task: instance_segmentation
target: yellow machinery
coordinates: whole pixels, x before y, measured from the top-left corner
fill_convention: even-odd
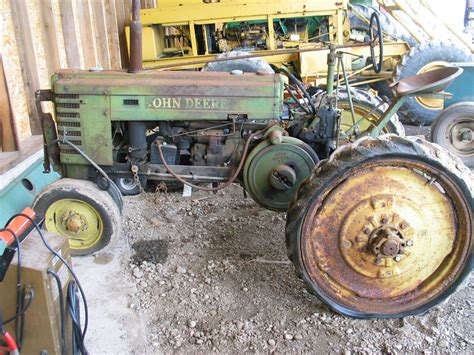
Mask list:
[[[219,53],[223,53],[235,48],[245,47],[250,41],[253,54],[266,54],[265,60],[269,63],[278,66],[291,63],[305,81],[325,80],[327,73],[326,59],[328,51],[296,53],[288,53],[287,48],[302,48],[321,47],[317,37],[308,38],[307,27],[300,25],[305,19],[318,18],[328,18],[328,32],[323,39],[338,44],[348,43],[351,36],[350,25],[347,14],[348,1],[310,0],[289,1],[251,0],[246,1],[232,0],[184,0],[177,2],[173,0],[160,0],[156,8],[140,10],[143,27],[143,58],[145,67],[170,68],[176,69],[199,68],[204,66],[203,60],[213,60]],[[353,76],[363,74],[364,79],[375,81],[389,78],[392,73],[385,71],[376,75],[364,61],[359,61],[357,69],[352,71]],[[398,58],[408,50],[408,45],[400,41],[385,42],[384,58]],[[363,58],[370,58],[370,48],[366,46],[347,49],[356,56]],[[346,56],[346,68],[350,68],[354,57]],[[126,27],[127,40],[129,43],[129,29]],[[280,33],[283,25],[285,34]],[[270,51],[276,54],[268,57]],[[197,59],[196,63],[188,64]]]

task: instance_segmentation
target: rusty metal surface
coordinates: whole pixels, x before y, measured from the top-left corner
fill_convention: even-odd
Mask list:
[[[142,70],[142,25],[140,21],[140,0],[133,0],[132,7],[132,20],[130,26],[130,54],[129,73],[134,73],[138,72]]]
[[[395,88],[396,96],[404,96],[416,93],[420,94],[427,93],[435,93],[444,90],[457,77],[462,74],[463,70],[462,68],[452,67],[446,67],[404,78],[397,83]]]
[[[351,176],[342,177],[326,189],[327,194],[314,201],[305,219],[301,236],[301,252],[307,273],[314,283],[333,299],[349,308],[370,314],[397,314],[424,304],[440,294],[459,274],[470,252],[472,231],[469,222],[470,216],[461,193],[448,177],[423,163],[398,159],[389,159],[375,163],[367,163],[351,171]],[[430,178],[434,178],[437,183],[430,183]]]

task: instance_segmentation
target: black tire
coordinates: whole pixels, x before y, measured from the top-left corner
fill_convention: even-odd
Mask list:
[[[271,67],[268,62],[260,58],[249,58],[243,59],[219,62],[211,62],[206,65],[201,71],[224,72],[230,72],[234,70],[240,70],[247,73],[255,73],[259,72],[268,73],[274,73],[274,71]],[[231,58],[250,54],[248,52],[235,50],[233,51],[219,54],[217,58]]]
[[[351,95],[355,111],[359,111],[359,110],[365,114],[372,112],[369,117],[378,120],[390,106],[379,97],[370,93],[369,91],[351,87]],[[405,130],[399,119],[397,114],[394,114],[382,131],[383,134],[392,133],[401,136],[405,136]],[[341,108],[350,115],[350,108],[348,95],[346,87],[344,85],[339,88],[338,97],[338,108]],[[360,135],[364,135],[362,131]]]
[[[322,161],[316,168],[312,176],[301,184],[296,197],[288,211],[286,229],[286,241],[288,256],[295,268],[296,274],[303,279],[310,292],[316,295],[335,311],[348,316],[360,318],[397,318],[424,313],[431,308],[448,300],[449,296],[464,284],[472,268],[473,260],[473,243],[474,181],[472,173],[455,156],[435,145],[416,137],[404,138],[386,134],[379,139],[363,138],[349,147],[343,147],[335,152],[330,159]],[[400,159],[431,167],[441,172],[439,176],[443,175],[443,183],[453,184],[449,191],[461,194],[456,198],[462,207],[456,217],[463,217],[456,223],[463,224],[463,232],[457,231],[456,238],[461,238],[456,248],[463,250],[463,255],[457,263],[457,272],[442,280],[443,285],[430,294],[430,298],[417,301],[415,309],[411,302],[405,302],[399,312],[376,313],[372,311],[378,306],[376,296],[364,300],[362,295],[350,296],[341,290],[339,299],[311,277],[308,267],[312,270],[321,262],[334,266],[338,259],[327,261],[327,254],[319,254],[312,265],[307,266],[303,260],[303,249],[315,248],[318,242],[321,246],[325,242],[315,237],[320,235],[311,231],[312,244],[308,244],[308,239],[302,241],[302,228],[310,210],[320,214],[326,212],[326,208],[321,205],[329,196],[330,191],[340,187],[343,181],[349,181],[358,167],[368,166],[378,161],[382,163],[388,159]],[[329,239],[338,240],[342,229],[333,229],[333,225],[325,228]],[[361,308],[348,306],[343,302],[348,299],[358,301]],[[353,210],[359,201],[355,200],[347,207]],[[435,274],[446,263],[442,263],[429,277]],[[342,287],[337,283],[327,282],[335,288]],[[400,297],[411,297],[412,292],[407,292]],[[403,302],[395,297],[392,302]],[[455,253],[454,248],[446,258]],[[346,264],[343,259],[339,265]]]
[[[140,194],[141,190],[140,191],[140,186],[136,183],[134,178],[132,175],[125,177],[124,176],[118,177],[114,177],[113,180],[123,196],[132,196]],[[146,180],[147,179],[142,176],[140,176],[140,183],[143,188],[146,184]]]
[[[461,48],[451,43],[445,42],[428,42],[412,47],[409,52],[404,55],[397,65],[394,71],[393,78],[395,82],[407,77],[418,74],[422,68],[433,63],[440,62],[440,67],[445,63],[464,62],[472,60],[472,55]],[[407,124],[424,125],[431,125],[432,123],[442,110],[442,107],[431,107],[421,104],[418,97],[409,97],[404,105],[400,108],[399,113],[402,122]]]
[[[460,102],[450,106],[442,111],[441,113],[431,126],[431,140],[458,156],[465,164],[471,167],[474,167],[474,140],[472,136],[474,132],[474,102],[468,101],[470,102]],[[470,141],[462,145],[462,147],[456,146],[453,143],[458,140],[458,137],[452,137],[452,130],[456,124],[458,128],[461,124],[465,129],[470,130]],[[459,141],[455,143],[458,145]]]
[[[60,224],[62,216],[58,216],[54,213],[48,210],[56,201],[67,203],[71,201],[80,201],[77,203],[86,203],[100,218],[101,232],[90,247],[76,248],[71,244],[71,255],[76,256],[90,255],[99,252],[106,252],[112,248],[120,236],[121,232],[121,216],[118,206],[108,192],[98,188],[95,183],[89,181],[66,178],[63,178],[47,186],[36,198],[33,203],[33,208],[37,214],[46,218],[43,228],[60,234],[57,229],[52,231],[48,227],[49,223],[56,225]],[[70,243],[78,243],[77,239],[81,236],[77,234],[62,235],[76,240]]]

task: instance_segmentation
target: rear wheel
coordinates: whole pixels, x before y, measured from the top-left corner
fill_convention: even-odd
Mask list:
[[[340,127],[342,142],[347,141],[352,142],[356,138],[369,134],[371,130],[375,127],[375,124],[385,112],[389,105],[383,101],[380,97],[373,95],[368,91],[355,88],[350,89],[354,108],[356,127],[354,124],[351,113],[348,95],[346,88],[340,87],[338,94],[338,108],[343,109]],[[399,119],[397,114],[394,114],[382,131],[384,133],[393,133],[401,136],[405,136],[405,130]]]
[[[37,214],[44,216],[45,220],[44,225],[45,229],[68,238],[72,255],[87,255],[110,249],[118,238],[121,231],[121,221],[119,208],[109,193],[98,188],[94,182],[65,178],[48,185],[36,198],[33,205]]]
[[[288,254],[298,273],[304,280],[311,292],[316,294],[337,312],[354,317],[400,317],[422,313],[446,299],[468,275],[472,267],[473,201],[474,186],[471,173],[458,159],[434,145],[420,139],[406,139],[394,136],[385,136],[379,139],[364,138],[350,146],[343,147],[318,166],[312,176],[301,185],[297,197],[288,210],[286,233]]]
[[[431,130],[431,137],[432,141],[442,146],[460,158],[468,166],[474,167],[474,102],[461,102],[448,107],[443,111],[433,124]]]

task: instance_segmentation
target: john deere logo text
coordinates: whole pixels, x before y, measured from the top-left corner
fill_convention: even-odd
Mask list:
[[[157,97],[152,101],[152,105],[154,108],[169,109],[189,109],[220,110],[227,109],[229,105],[227,99],[210,98],[195,98],[183,97],[179,98],[171,97]]]

